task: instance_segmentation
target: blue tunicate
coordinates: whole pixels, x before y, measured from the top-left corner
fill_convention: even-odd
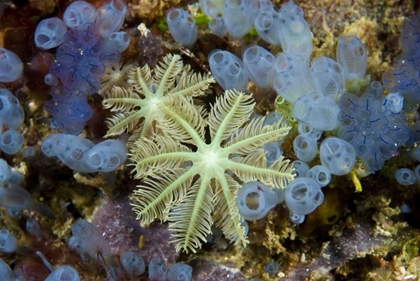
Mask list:
[[[209,28],[212,32],[214,34],[217,36],[222,37],[226,35],[227,34],[227,30],[224,23],[223,19],[221,16],[217,16],[217,17],[212,19],[209,23],[208,26]]]
[[[314,179],[320,186],[320,187],[324,187],[329,184],[329,183],[331,180],[331,174],[329,170],[323,166],[321,165],[316,165],[314,166],[306,172],[306,177]]]
[[[277,204],[281,204],[283,201],[284,203],[285,189],[279,188],[274,188],[272,189],[277,195]]]
[[[310,70],[304,57],[298,54],[280,53],[275,58],[273,65],[275,73],[272,83],[272,87],[277,93],[279,95],[292,104],[300,97],[314,89],[310,75]]]
[[[238,207],[239,214],[246,220],[257,220],[262,218],[266,216],[269,211],[277,205],[278,201],[277,194],[272,190],[263,184],[259,182],[250,182],[242,185],[242,186],[238,191],[236,202],[236,204]]]
[[[208,56],[209,64],[211,71],[219,85],[225,90],[235,89],[239,91],[245,91],[247,87],[248,83],[248,76],[245,70],[242,60],[241,60],[233,54],[227,51],[223,51],[218,49],[214,49]]]
[[[278,13],[273,9],[269,9],[266,11],[259,11],[256,16],[254,20],[254,26],[259,36],[264,40],[270,44],[278,46],[280,45],[280,31],[279,33],[280,25],[280,21]]]
[[[22,135],[14,130],[10,129],[1,134],[0,137],[0,149],[5,153],[11,155],[15,154],[19,151],[22,146],[24,142],[24,139]]]
[[[16,251],[17,247],[17,241],[15,237],[12,234],[11,235],[7,229],[4,228],[0,230],[0,251],[4,253],[12,253]]]
[[[392,69],[390,69],[383,74],[382,79],[384,86],[388,91],[393,92],[398,92],[403,95],[409,96],[411,99],[418,100],[420,99],[420,78],[418,69],[420,65],[420,63],[418,67],[412,59],[407,58],[399,59]]]
[[[404,97],[398,93],[389,93],[385,98],[385,100],[387,108],[388,109],[393,113],[396,114],[400,113],[403,107],[404,101]]]
[[[41,146],[41,149],[44,154],[49,157],[56,156],[66,165],[70,168],[76,171],[83,172],[91,173],[97,171],[97,169],[92,169],[86,165],[86,155],[94,145],[90,140],[80,137],[67,134],[51,134],[44,140]]]
[[[341,35],[338,41],[336,52],[337,61],[343,66],[344,70],[345,79],[349,81],[358,80],[362,79],[365,74],[367,66],[367,54],[366,49],[362,42],[356,35],[352,34],[348,34],[344,35]]]
[[[10,179],[11,175],[12,175],[12,171],[10,167],[4,159],[0,159],[0,183],[2,183]]]
[[[301,224],[303,223],[305,219],[305,215],[301,215],[291,212],[289,213],[289,217],[292,223],[297,224]]]
[[[124,21],[127,11],[127,5],[123,1],[119,0],[111,0],[102,6],[98,8],[98,14],[96,23],[99,29],[98,32],[99,36],[103,39],[105,39],[112,33],[118,31],[121,27]]]
[[[354,166],[356,161],[356,154],[355,150],[352,145],[348,142],[342,139],[334,137],[328,137],[322,141],[320,148],[320,157],[322,165],[328,169],[333,175],[344,175],[350,172]]]
[[[159,258],[152,258],[149,263],[148,266],[148,276],[150,280],[159,281],[166,281],[166,276],[167,270],[164,259]]]
[[[15,129],[20,127],[23,122],[24,118],[24,113],[23,109],[20,104],[18,99],[7,89],[0,89],[0,117],[3,124],[10,128]]]
[[[400,209],[401,213],[406,214],[410,213],[411,211],[410,206],[406,204],[402,204],[400,207]]]
[[[268,167],[272,165],[282,154],[283,153],[281,148],[279,142],[270,142],[272,143],[265,144],[262,148],[264,149],[267,166]]]
[[[249,77],[252,82],[256,85],[261,88],[265,88],[270,87],[274,74],[274,70],[273,66],[274,56],[269,52],[263,48],[259,46],[255,45],[251,45],[246,48],[243,53],[242,57],[244,66]]]
[[[86,122],[93,116],[93,109],[88,105],[86,96],[78,90],[69,90],[61,85],[52,88],[51,95],[53,96],[52,100],[46,102],[45,106],[47,110],[53,117],[51,124],[51,127],[55,129],[62,129],[64,133],[73,134],[79,134],[83,129]]]
[[[345,93],[345,81],[344,70],[342,66],[338,63],[332,59],[324,56],[320,56],[312,60],[311,65],[311,75],[315,88],[319,91],[325,96],[333,100],[341,96]]]
[[[0,82],[12,82],[18,79],[19,79],[22,74],[23,70],[23,64],[19,57],[16,54],[9,50],[5,48],[0,47]]]
[[[250,31],[253,26],[254,22],[254,18],[258,10],[258,2],[253,0],[226,0],[225,3],[223,13],[223,18],[226,28],[231,36],[235,38],[239,38],[242,37]]]
[[[278,122],[279,119],[283,119],[283,116],[277,111],[271,111],[266,114],[265,119],[263,123],[263,126],[270,125],[274,124],[274,123]]]
[[[310,125],[300,122],[298,124],[298,130],[299,134],[307,134],[311,137],[317,140],[319,140],[321,137],[323,133],[323,131],[321,130],[319,130],[312,128]]]
[[[100,86],[100,79],[105,71],[105,67],[117,63],[121,56],[120,52],[115,49],[105,48],[103,40],[99,38],[98,27],[90,23],[86,23],[83,29],[71,29],[66,32],[63,44],[57,50],[56,57],[56,61],[51,64],[49,71],[54,77],[59,78],[62,84],[70,91],[79,91],[85,95],[89,94],[93,94],[99,90]]]
[[[290,211],[296,214],[301,215],[306,215],[314,211],[324,200],[324,196],[320,187],[318,183],[312,179],[303,177],[302,178],[298,178],[289,183],[286,189],[285,194],[285,200],[286,204]]]
[[[280,20],[279,30],[280,36],[280,40],[283,51],[286,53],[298,54],[304,57],[305,61],[308,60],[312,52],[312,33],[308,25],[303,16],[303,10],[292,1],[288,2],[284,3],[278,13]]]
[[[36,154],[36,149],[34,147],[28,146],[29,147],[25,147],[22,151],[22,154],[23,158],[31,158],[35,156]]]
[[[32,235],[38,238],[44,237],[45,236],[41,229],[40,225],[39,224],[35,219],[31,218],[29,218],[26,222],[26,230]]]
[[[381,99],[383,96],[383,88],[382,84],[378,81],[372,81],[369,86],[365,94],[369,94],[373,96],[376,99]]]
[[[294,102],[291,115],[300,122],[307,124],[316,130],[323,131],[330,131],[334,129],[338,126],[338,116],[340,112],[340,108],[337,103],[333,100],[322,95],[321,91],[311,91],[302,96]]]
[[[83,1],[74,1],[66,8],[63,14],[63,20],[68,27],[73,29],[74,28],[84,28],[86,23],[94,23],[96,19],[97,15],[97,11],[95,7],[91,4],[87,2]]]
[[[398,183],[405,186],[412,185],[416,182],[416,178],[415,173],[411,170],[407,168],[400,168],[402,169],[398,169],[395,173],[395,177]]]
[[[304,162],[299,160],[296,160],[292,162],[293,168],[292,174],[296,177],[295,178],[301,177],[305,177],[306,173],[309,169],[309,168],[308,164]]]
[[[64,35],[67,31],[66,24],[59,18],[54,17],[48,18],[43,20],[39,22],[36,28],[34,37],[35,45],[42,50],[46,50],[54,48],[62,44],[64,40]]]
[[[418,57],[420,54],[420,13],[414,13],[402,24],[401,37],[401,43],[404,54],[410,57]]]
[[[0,258],[0,276],[1,276],[3,281],[13,281],[17,280],[15,275],[7,263],[4,262],[3,259]]]
[[[183,46],[187,47],[191,47],[195,42],[197,38],[198,33],[196,25],[193,17],[189,13],[184,10],[176,8],[172,8],[168,13],[166,17],[168,27],[171,34],[175,40],[177,42]]]
[[[338,133],[338,137],[347,141],[354,147],[356,154],[362,161],[367,171],[372,172],[380,170],[383,166],[385,161],[393,156],[397,152],[397,148],[408,141],[410,133],[403,112],[399,110],[403,102],[400,95],[392,95],[387,99],[388,96],[379,98],[375,97],[371,91],[369,91],[360,97],[346,93],[338,102],[341,110],[338,118],[341,124],[341,127]]]
[[[120,32],[115,32],[111,33],[104,43],[104,48],[107,50],[116,50],[121,53],[126,50],[130,43],[130,38],[128,34],[124,31],[118,31]]]
[[[80,278],[77,272],[73,267],[66,265],[61,265],[53,271],[50,274],[45,280],[46,281],[80,281]]]
[[[180,263],[177,263],[173,264],[168,268],[166,277],[168,281],[191,281],[192,279],[192,267],[186,264]]]
[[[217,17],[223,13],[223,7],[224,1],[216,0],[199,0],[200,7],[204,14],[208,16],[213,19]]]
[[[18,171],[18,170],[13,168],[12,171],[11,176],[8,181],[10,183],[19,185],[20,184],[23,182],[24,178],[23,174]]]
[[[48,73],[48,74],[44,76],[44,83],[49,86],[55,86],[59,83],[57,78],[55,77],[50,73]]]
[[[107,259],[111,257],[111,249],[109,244],[96,227],[90,223],[82,219],[78,219],[71,227],[72,234],[73,236],[68,240],[68,244],[70,249],[78,252],[81,256],[83,260],[91,259],[96,260],[100,258],[99,253],[101,254],[102,258]]]
[[[129,251],[123,253],[120,257],[120,261],[123,268],[128,274],[131,277],[137,277],[143,274],[145,270],[145,264],[143,258],[139,255],[133,252]]]
[[[296,155],[298,159],[304,162],[308,162],[314,159],[317,153],[318,148],[316,139],[312,137],[308,134],[300,134],[294,139],[293,144],[293,148]]]
[[[106,140],[97,144],[88,151],[86,155],[85,162],[86,166],[91,169],[103,172],[108,172],[113,171],[117,168],[124,163],[127,157],[127,150],[126,146],[122,141],[118,140]]]
[[[7,188],[3,187],[0,187],[0,205],[9,209],[16,213],[20,213],[22,210],[29,209],[33,204],[30,193],[25,189],[11,183]]]
[[[420,165],[417,165],[414,169],[413,171],[415,175],[417,182],[420,182]]]
[[[62,153],[67,149],[68,145],[66,141],[64,139],[64,144],[61,138],[61,134],[50,134],[42,143],[40,148],[43,153],[48,157],[56,156],[57,155]]]
[[[265,267],[265,271],[269,274],[270,277],[274,277],[279,271],[279,263],[274,261],[271,261],[267,263]]]

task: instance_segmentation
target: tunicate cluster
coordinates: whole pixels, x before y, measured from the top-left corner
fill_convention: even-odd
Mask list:
[[[401,43],[404,54],[402,57],[397,60],[392,69],[389,70],[384,73],[382,78],[384,86],[389,92],[398,92],[411,98],[416,100],[420,100],[420,23],[420,13],[414,13],[402,24],[401,37]]]
[[[405,143],[408,139],[409,135],[409,131],[406,125],[406,119],[402,111],[403,97],[399,95],[389,95],[378,99],[368,92],[362,96],[358,97],[352,94],[346,94],[340,99],[339,104],[341,111],[339,117],[341,124],[341,128],[338,133],[338,137],[348,142],[353,146],[357,156],[362,160],[367,170],[373,172],[380,170],[383,166],[385,161],[391,158],[397,151],[398,147]]]
[[[125,162],[127,155],[127,149],[124,143],[119,140],[106,140],[95,145],[90,140],[76,136],[65,134],[51,134],[42,142],[41,149],[44,154],[49,157],[56,156],[65,164],[70,168],[76,171],[89,173],[98,172],[108,172],[113,171]]]
[[[106,68],[118,63],[122,53],[128,46],[130,38],[125,31],[118,31],[121,27],[127,11],[127,5],[122,0],[111,0],[97,9],[94,6],[84,1],[73,1],[64,12],[62,20],[58,18],[48,18],[40,22],[37,27],[34,40],[36,45],[43,50],[58,47],[55,60],[50,66],[49,72],[44,79],[46,84],[54,87],[51,92],[53,99],[46,104],[47,109],[53,117],[51,125],[53,129],[63,129],[65,133],[78,134],[82,131],[86,121],[92,117],[92,110],[88,104],[86,96],[97,92],[100,88],[100,80]]]

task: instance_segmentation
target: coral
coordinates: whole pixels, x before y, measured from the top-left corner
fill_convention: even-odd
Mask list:
[[[138,41],[137,47],[138,51],[138,59],[141,65],[147,64],[152,67],[154,67],[163,53],[162,47],[162,43],[160,38],[152,34],[144,25],[145,24],[141,24],[137,27],[140,32],[140,37]]]
[[[224,264],[212,262],[202,258],[198,258],[190,262],[190,264],[193,268],[193,276],[194,280],[219,281],[219,280],[228,281],[243,281],[248,280],[239,270],[231,266],[231,264],[224,265]]]
[[[135,219],[135,216],[130,207],[128,198],[118,198],[116,199],[109,199],[103,200],[93,216],[92,222],[110,243],[111,250],[113,254],[121,254],[125,251],[132,251],[142,256],[147,263],[154,257],[160,257],[169,263],[174,263],[179,256],[175,251],[173,245],[167,243],[170,235],[166,224],[153,223],[147,227],[141,227]]]
[[[110,108],[112,112],[118,112],[113,117],[108,120],[109,129],[105,137],[119,135],[125,132],[133,133],[129,139],[128,148],[136,140],[150,135],[158,127],[161,122],[163,113],[160,109],[165,103],[170,103],[173,97],[179,96],[183,96],[189,99],[195,97],[204,95],[210,84],[214,82],[214,78],[208,74],[201,75],[193,72],[188,65],[184,66],[180,56],[169,54],[163,58],[163,62],[157,66],[153,73],[147,64],[143,67],[134,69],[130,72],[128,82],[130,86],[126,88],[118,87],[113,87],[111,91],[105,95],[106,97],[103,102],[104,108]]]
[[[213,222],[219,227],[228,239],[238,244],[246,245],[248,242],[244,234],[235,200],[240,184],[237,179],[241,182],[259,181],[274,188],[284,188],[294,178],[290,162],[281,157],[267,168],[263,145],[280,139],[287,135],[290,128],[280,119],[272,125],[263,126],[264,118],[255,118],[247,123],[253,111],[255,104],[252,97],[241,92],[226,91],[223,97],[217,99],[206,121],[202,116],[206,113],[181,96],[173,99],[170,104],[164,104],[159,107],[162,120],[159,124],[160,128],[167,136],[155,135],[153,139],[144,139],[136,142],[136,147],[132,152],[132,157],[135,167],[136,178],[144,180],[132,197],[133,210],[137,213],[137,217],[144,223],[150,223],[156,218],[169,222],[169,228],[173,233],[172,242],[176,243],[176,250],[194,251],[205,241]],[[205,137],[205,129],[208,125],[211,142],[207,143]],[[187,144],[195,146],[193,151]],[[177,140],[170,137],[175,136]]]

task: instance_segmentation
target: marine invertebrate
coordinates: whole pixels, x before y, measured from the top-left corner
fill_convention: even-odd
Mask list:
[[[165,135],[154,134],[153,139],[145,138],[136,142],[131,155],[137,179],[143,180],[132,196],[133,209],[142,223],[149,223],[158,218],[163,221],[169,221],[169,227],[176,250],[195,251],[211,232],[213,222],[220,228],[227,238],[236,243],[246,245],[247,241],[235,200],[241,182],[259,181],[266,185],[276,188],[284,188],[293,179],[291,162],[281,157],[268,167],[266,161],[263,145],[283,138],[291,128],[280,119],[270,125],[264,125],[265,117],[255,118],[249,121],[255,105],[252,96],[236,91],[226,91],[224,95],[216,100],[207,118],[203,117],[207,115],[205,111],[195,106],[181,95],[159,105],[160,117],[165,122],[159,122],[159,128]],[[208,127],[210,141],[206,140],[206,127]],[[176,140],[171,136],[177,136]]]
[[[160,107],[166,103],[170,103],[172,98],[178,96],[183,96],[189,99],[199,96],[204,95],[210,84],[214,82],[214,78],[209,74],[198,74],[191,71],[189,65],[184,65],[179,55],[174,55],[168,54],[163,58],[163,62],[159,64],[153,72],[148,65],[133,69],[129,74],[129,78],[128,83],[131,87],[114,87],[110,92],[105,94],[105,98],[103,104],[105,108],[109,108],[114,112],[119,112],[107,121],[109,129],[105,137],[119,135],[124,132],[133,132],[128,144],[130,148],[131,143],[148,135],[154,128],[154,123],[159,124],[162,119],[162,114]]]

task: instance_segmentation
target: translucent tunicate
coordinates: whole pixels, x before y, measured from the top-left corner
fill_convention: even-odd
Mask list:
[[[415,173],[411,170],[407,168],[400,168],[402,169],[398,169],[395,173],[395,177],[399,184],[406,186],[411,185],[412,185],[416,182],[416,178]]]
[[[292,162],[293,168],[294,169],[292,173],[295,177],[296,178],[301,177],[305,177],[306,173],[309,169],[309,168],[308,164],[300,160],[296,160]]]
[[[320,148],[320,157],[322,165],[328,169],[332,174],[337,175],[344,175],[350,172],[353,167],[354,167],[356,159],[356,153],[352,145],[344,140],[334,137],[328,137],[322,141]]]
[[[191,281],[192,279],[192,267],[186,264],[180,263],[176,263],[169,266],[169,267],[167,271],[166,277],[168,281],[181,281],[179,280],[186,281]]]
[[[355,80],[359,80],[363,78],[365,74],[367,66],[367,54],[366,49],[357,35],[351,34],[346,35],[341,35],[338,41],[336,53],[337,61],[342,65],[344,69],[344,73],[346,80],[350,81]]]
[[[43,20],[39,22],[36,28],[34,37],[35,45],[39,48],[43,50],[47,50],[58,46],[63,43],[64,39],[64,35],[67,30],[66,24],[59,18],[54,17],[48,18]]]
[[[259,46],[255,45],[251,45],[246,48],[243,53],[242,57],[245,68],[251,81],[256,85],[261,88],[270,87],[273,78],[274,72],[273,66],[274,56],[269,52],[265,49]]]
[[[311,65],[311,76],[316,89],[322,93],[325,96],[333,100],[341,96],[345,91],[345,81],[344,70],[342,66],[332,59],[324,56],[316,58],[312,60]]]
[[[172,8],[167,14],[166,17],[169,30],[174,39],[180,44],[186,47],[191,47],[195,42],[197,38],[198,33],[196,25],[193,17],[189,13],[184,10],[176,8]]]
[[[254,26],[259,36],[264,40],[270,44],[275,45],[280,45],[280,31],[279,33],[280,25],[280,21],[278,13],[274,9],[270,9],[266,11],[259,11],[256,16],[254,20]]]
[[[226,28],[231,36],[235,38],[239,38],[243,36],[248,33],[253,26],[254,22],[254,18],[258,9],[258,2],[254,0],[225,0],[225,3],[223,13],[223,20],[225,24]]]
[[[245,70],[242,60],[241,60],[230,52],[216,49],[209,53],[208,57],[209,63],[210,68],[216,80],[224,90],[235,89],[239,91],[245,91],[247,87],[248,81],[248,76]]]
[[[246,220],[257,220],[265,217],[270,210],[277,205],[278,201],[277,194],[269,188],[263,184],[259,182],[250,182],[242,185],[242,186],[238,191],[236,202],[238,209],[240,215]]]
[[[143,258],[139,255],[133,252],[129,251],[123,253],[120,257],[120,261],[123,268],[128,274],[130,277],[134,277],[139,276],[143,274],[145,270],[145,264]]]
[[[333,100],[323,96],[321,92],[317,91],[312,91],[307,93],[296,100],[293,106],[291,114],[295,118],[299,121],[309,125],[313,129],[321,131],[330,131],[334,129],[338,126],[338,116],[340,112],[340,109],[337,103]]]
[[[284,3],[278,13],[279,14],[280,22],[279,30],[280,34],[280,40],[282,48],[285,53],[289,53],[302,55],[307,62],[312,52],[312,33],[308,25],[303,16],[302,9],[298,6],[292,1],[288,2]]]
[[[320,187],[317,182],[310,178],[302,177],[303,178],[298,178],[289,183],[286,189],[285,194],[285,200],[286,204],[290,211],[296,214],[301,215],[306,215],[314,211],[324,200],[324,196]]]
[[[19,79],[22,74],[23,70],[23,64],[19,57],[16,54],[9,50],[4,48],[0,47],[0,82],[12,82],[18,79]]]
[[[293,148],[296,155],[298,159],[304,162],[308,162],[314,159],[317,153],[318,148],[316,139],[312,137],[308,134],[301,134],[296,137],[293,142]]]
[[[314,179],[320,186],[320,187],[324,187],[328,185],[331,180],[331,174],[329,170],[323,166],[321,165],[316,165],[314,166],[306,172],[306,177]]]
[[[63,20],[69,28],[84,28],[86,23],[94,23],[96,19],[97,15],[97,11],[95,7],[91,4],[85,1],[74,1],[66,8],[63,14]]]

